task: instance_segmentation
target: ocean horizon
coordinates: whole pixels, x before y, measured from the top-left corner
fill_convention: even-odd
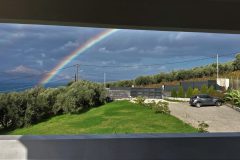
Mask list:
[[[0,83],[0,93],[13,92],[18,92],[33,88],[37,86],[37,84],[35,83]],[[42,87],[48,88],[51,87],[56,87],[65,86],[68,84],[66,83],[50,83],[52,84],[47,84]]]

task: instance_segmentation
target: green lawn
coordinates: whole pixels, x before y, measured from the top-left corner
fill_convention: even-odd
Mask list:
[[[158,114],[155,113],[151,110],[142,106],[125,101],[116,101],[97,108],[94,108],[84,113],[76,115],[62,115],[53,117],[44,122],[42,122],[27,128],[18,129],[6,134],[19,135],[36,135],[59,134],[103,134],[126,133],[188,133],[197,132],[197,129],[196,129],[176,118],[170,115]]]

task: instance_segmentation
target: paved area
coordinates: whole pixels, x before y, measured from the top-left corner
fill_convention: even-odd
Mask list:
[[[199,121],[203,121],[209,125],[208,131],[211,132],[240,132],[240,112],[236,111],[233,109],[224,105],[219,107],[214,106],[210,106],[198,108],[190,106],[187,102],[170,102],[169,105],[170,111],[171,109],[171,114],[188,123],[195,127],[198,127]]]

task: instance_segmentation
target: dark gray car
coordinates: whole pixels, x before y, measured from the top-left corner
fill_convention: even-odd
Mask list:
[[[198,94],[200,95],[196,95],[190,98],[190,102],[189,102],[191,106],[201,107],[202,106],[209,106],[213,105],[217,106],[221,106],[223,102],[221,99],[210,96],[206,94]]]

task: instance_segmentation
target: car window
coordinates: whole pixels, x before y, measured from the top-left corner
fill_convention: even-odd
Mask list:
[[[210,96],[206,95],[201,95],[198,97],[203,98],[210,98]]]

